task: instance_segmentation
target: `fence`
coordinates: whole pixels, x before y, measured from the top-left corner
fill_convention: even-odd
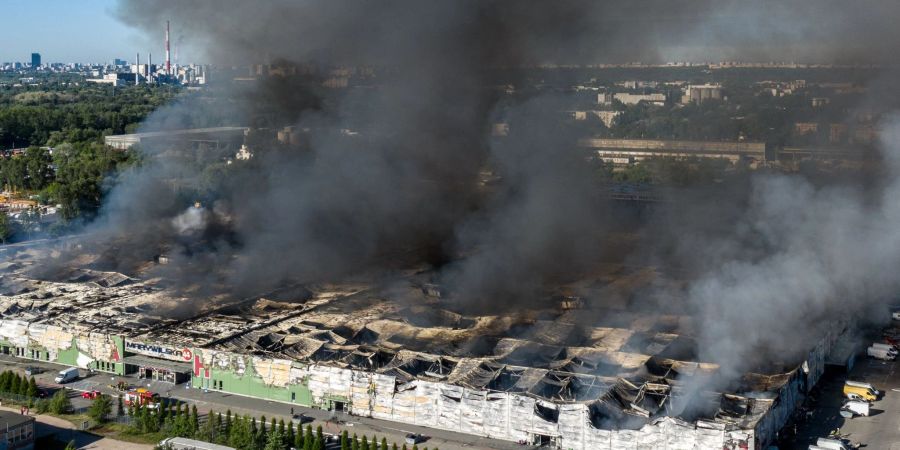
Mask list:
[[[5,392],[0,392],[0,402],[12,402],[22,404],[26,404],[30,401],[37,401],[37,399],[33,397],[11,393]]]

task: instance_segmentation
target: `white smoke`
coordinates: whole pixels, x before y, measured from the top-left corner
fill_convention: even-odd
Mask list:
[[[172,226],[174,227],[178,234],[183,235],[191,234],[205,229],[207,221],[205,208],[199,205],[195,205],[190,207],[182,213],[172,219]]]
[[[860,187],[836,186],[818,187],[800,176],[766,175],[754,179],[750,205],[733,229],[739,230],[730,242],[712,240],[700,254],[713,259],[711,269],[690,285],[688,291],[689,301],[701,320],[699,359],[720,364],[726,379],[733,379],[744,371],[775,362],[795,363],[815,346],[825,328],[834,326],[841,319],[849,319],[874,310],[886,311],[888,301],[900,288],[897,270],[900,265],[900,121],[894,117],[885,122],[881,144],[888,181],[880,192],[873,193]]]

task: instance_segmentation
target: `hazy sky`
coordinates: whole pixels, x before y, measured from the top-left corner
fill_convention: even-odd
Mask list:
[[[126,26],[113,16],[117,0],[0,0],[0,61],[30,61],[31,52],[41,53],[43,62],[106,62],[116,58],[133,61],[137,51],[143,60],[149,50],[158,55],[161,61],[163,50],[163,25],[160,26],[159,42],[151,42],[139,32]]]
[[[587,63],[636,61],[718,61],[723,60],[825,62],[896,62],[899,57],[894,48],[900,37],[900,3],[895,0],[868,0],[862,3],[839,0],[618,0],[592,1],[570,0],[567,8],[553,7],[548,22],[555,20],[564,40],[554,40],[536,32],[524,46],[546,57],[541,62]],[[291,0],[237,1],[232,8],[224,8],[219,0],[139,0],[119,6],[119,0],[0,0],[0,61],[29,61],[31,52],[41,52],[44,62],[106,62],[118,57],[132,62],[139,51],[144,62],[150,51],[156,62],[163,61],[165,20],[172,20],[172,62],[177,62],[176,48],[181,52],[180,62],[208,62],[209,50],[224,47],[216,39],[252,45],[254,41],[272,36],[265,51],[279,57],[279,51],[297,57],[296,42],[281,38],[282,30],[295,28],[298,23],[275,14],[271,22],[247,30],[247,20],[257,16],[259,8],[305,7],[303,45],[316,51],[333,50],[334,44],[320,39],[330,32],[329,13],[341,8]],[[389,25],[395,19],[373,10],[376,15],[348,34]],[[511,10],[511,18],[528,11],[529,6]],[[251,48],[251,56],[259,56],[259,48]],[[224,24],[225,29],[206,29]],[[579,27],[571,26],[577,16]],[[248,56],[228,54],[228,58]]]

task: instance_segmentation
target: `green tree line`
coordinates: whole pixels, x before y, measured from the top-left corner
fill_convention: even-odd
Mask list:
[[[128,412],[134,419],[129,431],[135,434],[158,433],[162,439],[173,437],[182,437],[229,446],[241,450],[286,450],[293,448],[300,450],[325,450],[326,438],[320,425],[314,429],[309,424],[304,428],[291,422],[273,418],[269,422],[264,415],[259,419],[245,415],[234,414],[229,410],[225,413],[210,411],[205,420],[201,423],[195,404],[189,408],[180,404],[167,404],[159,408],[131,407]],[[389,446],[387,439],[383,437],[379,440],[376,436],[350,436],[345,429],[339,437],[341,450],[420,450],[416,444],[410,448],[405,444],[398,446],[395,442]],[[438,450],[435,446],[432,450]]]
[[[104,135],[132,132],[149,113],[172,100],[178,92],[176,88],[143,86],[119,87],[86,85],[53,90],[43,86],[38,91],[17,89],[0,90],[0,148],[26,147],[30,145],[57,145],[64,142],[73,143],[101,140]]]

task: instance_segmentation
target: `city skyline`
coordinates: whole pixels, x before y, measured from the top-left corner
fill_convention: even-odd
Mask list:
[[[92,0],[84,2],[70,2],[63,0],[45,0],[38,2],[23,0],[3,0],[0,4],[6,20],[0,30],[0,62],[30,62],[32,53],[39,53],[43,63],[105,63],[117,58],[132,61],[136,52],[159,51],[162,56],[162,38],[157,42],[153,42],[118,19],[116,15],[117,0]]]

